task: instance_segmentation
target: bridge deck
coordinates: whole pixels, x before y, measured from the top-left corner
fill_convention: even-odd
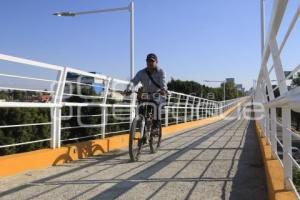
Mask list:
[[[177,134],[163,140],[162,146],[159,152],[155,154],[149,154],[149,148],[145,148],[140,161],[135,163],[128,162],[128,156],[126,149],[101,156],[82,160],[61,166],[53,167],[47,169],[34,171],[0,179],[0,199],[119,199],[239,199],[267,199],[267,190],[265,176],[253,123],[246,120],[236,120],[234,121],[224,121],[186,132]]]

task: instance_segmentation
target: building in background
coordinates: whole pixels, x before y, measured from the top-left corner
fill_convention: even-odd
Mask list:
[[[226,83],[231,83],[235,84],[235,79],[233,78],[226,78]]]

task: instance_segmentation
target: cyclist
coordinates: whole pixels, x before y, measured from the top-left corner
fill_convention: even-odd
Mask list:
[[[154,115],[154,117],[153,124],[154,128],[158,128],[160,125],[160,112],[159,114],[160,109],[160,105],[164,103],[166,99],[167,92],[167,88],[165,72],[162,68],[158,67],[158,60],[157,56],[153,53],[151,53],[147,55],[146,60],[147,67],[139,71],[131,81],[127,88],[124,92],[125,94],[129,95],[133,89],[138,83],[142,83],[142,89],[141,93],[145,93],[154,94],[158,92],[159,91],[160,96],[160,100],[157,104],[156,112],[153,112],[157,114],[158,115]],[[140,114],[144,110],[139,110]]]

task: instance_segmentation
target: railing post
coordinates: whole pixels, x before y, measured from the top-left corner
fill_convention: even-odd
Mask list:
[[[209,106],[209,111],[210,109],[209,116],[210,118],[213,114],[212,110],[213,112],[213,103],[214,102],[210,101]]]
[[[107,120],[108,122],[107,115],[107,106],[106,108],[107,102],[107,98],[108,94],[111,81],[111,78],[109,77],[106,82],[106,85],[104,93],[103,104],[106,105],[102,107],[101,110],[102,110],[101,115],[101,138],[103,139],[105,138],[106,130]]]
[[[56,120],[57,116],[57,110],[56,112],[57,108],[55,107],[53,108],[51,108],[51,134],[50,147],[54,149],[55,148],[57,148],[56,143],[57,145],[57,139],[56,128],[57,124]]]
[[[267,127],[267,119],[268,117],[267,112],[267,108],[265,111],[265,116],[263,120],[263,128],[265,136],[267,140],[267,143],[269,143],[268,140],[269,142]]]
[[[179,95],[177,105],[176,118],[176,124],[178,124],[179,113],[179,109],[180,105],[181,95]]]
[[[168,96],[167,97],[167,105],[165,107],[165,127],[167,127],[169,122],[169,109],[171,96],[172,95]]]
[[[187,122],[187,109],[189,98],[189,96],[186,96],[185,108],[184,115],[184,122]]]
[[[217,102],[214,102],[214,116],[218,114],[218,106]]]
[[[292,138],[291,134],[288,130],[292,129],[291,128],[291,110],[292,109],[283,107],[282,110],[282,120],[283,128],[282,132],[283,142],[283,164],[284,168],[285,184],[286,189],[292,189],[292,187],[290,184],[289,180],[292,180],[293,177],[292,172],[292,158],[289,156],[292,156],[292,150],[291,152],[292,144],[291,146]]]
[[[199,114],[200,110],[201,98],[198,98],[198,103],[196,107],[197,107],[196,110],[197,108],[197,112],[196,119],[199,120],[200,118],[200,112]]]
[[[225,111],[225,101],[222,101],[221,104],[222,109],[221,107],[222,110],[221,111],[223,114]]]
[[[194,107],[195,102],[195,98],[197,97],[193,97],[193,100],[191,114],[191,121],[195,120],[194,119],[194,113],[195,105]]]
[[[213,110],[214,108],[214,117],[216,115],[218,111],[217,110],[217,104],[214,100],[213,106],[214,104]]]
[[[205,103],[205,118],[209,117],[208,116],[208,100],[206,100]]]
[[[204,117],[204,101],[206,100],[202,99],[201,100],[201,104],[200,102],[201,110],[201,119],[205,118]]]
[[[270,124],[270,109],[266,109],[266,114],[265,121],[266,119],[265,126],[266,124],[266,129],[267,143],[269,143],[270,146],[271,144],[271,139],[270,135],[271,137],[271,132],[270,127],[271,129]]]
[[[277,132],[276,115],[276,108],[271,108],[271,142],[272,146],[270,147],[272,147],[273,157],[276,158],[275,155],[277,152],[277,142],[276,138],[277,136]]]
[[[61,115],[62,103],[62,99],[64,91],[67,74],[67,67],[64,67],[64,69],[58,73],[55,93],[53,99],[53,103],[55,104],[55,108],[51,108],[51,117],[52,121],[51,128],[51,143],[50,141],[51,148],[59,148],[61,145]]]

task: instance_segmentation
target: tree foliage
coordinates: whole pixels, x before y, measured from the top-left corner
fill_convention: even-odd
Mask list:
[[[215,100],[219,101],[223,100],[223,82],[218,88],[214,88],[203,85],[194,81],[187,81],[177,80],[171,79],[171,80],[168,84],[168,89],[174,91],[183,93],[188,94],[192,94],[199,97],[208,98],[208,93],[213,93],[215,97]],[[242,92],[237,90],[236,86],[232,83],[226,83],[225,86],[226,100],[227,100],[243,96]]]
[[[32,123],[45,123],[50,122],[50,109],[44,108],[1,108],[0,111],[1,112],[0,119],[0,126],[9,125],[34,124]],[[0,128],[0,145],[7,145],[16,143],[27,142],[35,140],[39,140],[43,139],[50,138],[50,125],[43,125],[39,126],[30,126],[7,128]],[[0,155],[29,151],[43,147],[49,146],[49,142],[41,142],[43,143],[38,143],[19,146],[8,148],[0,148]]]

